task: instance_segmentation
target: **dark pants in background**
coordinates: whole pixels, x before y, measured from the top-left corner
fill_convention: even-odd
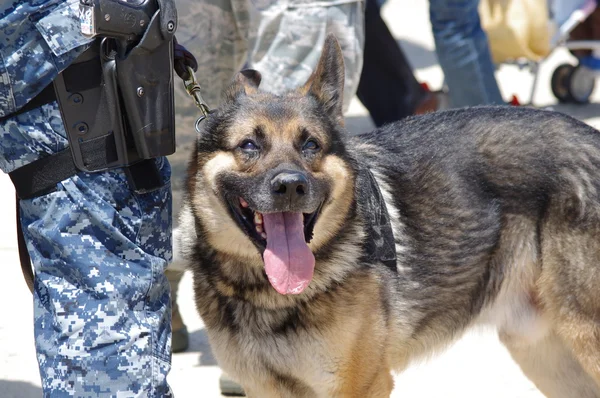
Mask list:
[[[370,113],[374,123],[377,127],[403,118],[415,113],[420,104],[431,94],[421,86],[414,76],[410,64],[380,15],[380,9],[376,0],[367,0],[365,16],[365,39],[363,67],[357,93],[358,98]]]

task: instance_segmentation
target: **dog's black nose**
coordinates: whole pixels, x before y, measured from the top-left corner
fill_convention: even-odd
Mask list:
[[[302,197],[308,193],[308,179],[304,173],[296,171],[282,171],[274,177],[271,181],[272,193],[284,199],[293,202]]]

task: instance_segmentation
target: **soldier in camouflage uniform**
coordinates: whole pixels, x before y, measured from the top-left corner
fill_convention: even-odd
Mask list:
[[[165,158],[155,159],[165,185],[148,194],[136,194],[130,190],[122,168],[92,174],[80,173],[57,184],[55,191],[35,198],[20,201],[20,216],[35,275],[34,300],[35,341],[44,397],[85,397],[168,397],[172,395],[165,379],[170,367],[170,323],[168,282],[162,273],[171,257],[171,211],[170,166]],[[8,0],[0,4],[0,168],[7,173],[40,158],[60,151],[69,146],[57,104],[51,103],[15,116],[11,116],[33,98],[84,50],[89,41],[79,34],[78,0]]]
[[[327,34],[334,33],[339,41],[345,58],[346,78],[344,105],[346,110],[357,89],[361,71],[364,39],[364,2],[360,0],[217,0],[185,1],[179,0],[178,7],[180,18],[178,38],[199,57],[199,72],[205,91],[204,95],[209,104],[216,107],[221,93],[236,72],[245,66],[260,71],[263,77],[260,88],[277,93],[299,86],[307,80],[316,65]]]

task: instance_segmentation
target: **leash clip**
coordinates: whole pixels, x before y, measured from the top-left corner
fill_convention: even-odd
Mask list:
[[[193,70],[190,66],[186,66],[187,70],[189,74],[189,79],[184,79],[184,86],[187,93],[191,96],[194,101],[196,105],[200,110],[202,114],[195,122],[195,128],[198,133],[200,133],[200,125],[202,121],[206,119],[211,112],[207,104],[204,100],[201,94],[201,87],[196,78]]]

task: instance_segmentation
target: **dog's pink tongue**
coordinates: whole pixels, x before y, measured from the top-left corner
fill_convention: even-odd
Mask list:
[[[281,213],[263,214],[263,221],[267,238],[267,247],[264,253],[265,270],[272,286],[281,294],[298,294],[303,291],[312,279],[315,263],[315,259],[305,240],[303,218],[303,213]]]

